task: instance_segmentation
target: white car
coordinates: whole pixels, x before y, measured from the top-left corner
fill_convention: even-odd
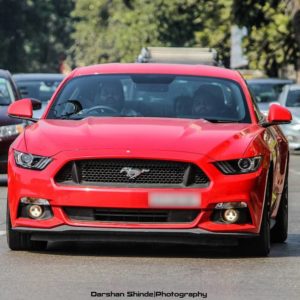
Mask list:
[[[279,98],[280,105],[287,107],[291,111],[293,118],[292,122],[287,125],[282,125],[281,127],[289,142],[290,151],[291,150],[294,152],[300,152],[300,85],[292,84],[293,85],[288,85],[284,87],[282,92]]]

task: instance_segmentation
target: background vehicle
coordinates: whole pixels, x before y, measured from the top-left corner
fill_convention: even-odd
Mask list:
[[[17,119],[12,118],[7,115],[7,109],[10,104],[16,100],[20,98],[18,91],[9,71],[4,70],[0,70],[0,174],[7,173],[7,164],[8,150],[10,145],[20,132],[22,132],[24,126],[23,122]]]
[[[66,75],[60,74],[52,73],[28,73],[26,74],[17,74],[13,75],[13,79],[14,79],[19,90],[22,98],[32,98],[40,100],[42,103],[42,107],[39,109],[34,111],[34,117],[39,118],[42,114],[46,106],[52,95],[58,86],[65,76]]]
[[[289,142],[289,146],[292,151],[296,152],[300,152],[300,85],[293,84],[295,85],[288,85],[284,87],[282,92],[279,98],[279,104],[287,108],[292,112],[293,118],[291,124],[281,126]]]
[[[65,240],[111,240],[158,241],[176,243],[195,243],[207,245],[241,245],[253,255],[268,255],[271,241],[284,242],[287,237],[288,205],[288,192],[287,175],[289,156],[287,140],[277,125],[290,122],[292,114],[282,106],[272,104],[267,120],[257,111],[244,80],[237,71],[208,66],[148,64],[105,64],[79,68],[73,71],[56,92],[43,118],[27,128],[10,149],[9,165],[7,234],[9,247],[14,250],[44,249],[48,241]],[[9,115],[27,119],[32,118],[32,102],[27,98],[9,107]]]
[[[218,65],[217,54],[216,50],[208,48],[186,47],[148,47],[146,48],[142,48],[141,52],[137,58],[137,62],[144,63],[162,63],[185,64],[197,64],[214,65]]]
[[[249,84],[250,89],[256,98],[259,108],[263,113],[267,114],[267,113],[269,109],[270,103],[278,102],[278,100],[279,96],[282,91],[282,90],[285,85],[294,83],[294,81],[292,80],[287,79],[271,78],[263,78],[259,79],[253,79],[247,80],[248,86]]]

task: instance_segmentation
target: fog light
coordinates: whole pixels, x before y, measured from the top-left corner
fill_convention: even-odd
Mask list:
[[[30,205],[28,209],[28,213],[31,218],[35,219],[40,218],[43,214],[44,210],[42,206],[35,204],[31,205]]]
[[[238,210],[234,209],[227,209],[226,211],[225,209],[223,216],[225,221],[229,223],[236,223],[239,217],[239,213]]]

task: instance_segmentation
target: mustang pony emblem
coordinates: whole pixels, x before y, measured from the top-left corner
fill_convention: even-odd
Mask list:
[[[125,167],[121,169],[120,173],[126,173],[126,176],[130,179],[134,179],[143,173],[146,173],[150,171],[149,169],[140,169],[128,167]]]

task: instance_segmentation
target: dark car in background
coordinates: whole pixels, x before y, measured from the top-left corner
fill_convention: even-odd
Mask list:
[[[0,70],[0,174],[4,174],[7,173],[7,163],[8,151],[9,147],[16,137],[23,131],[24,127],[24,123],[20,120],[9,117],[7,113],[7,109],[9,105],[18,99],[20,99],[20,95],[9,71],[4,70]]]
[[[43,103],[40,109],[34,111],[34,118],[40,118],[43,113],[46,106],[52,95],[62,80],[64,79],[65,75],[61,74],[51,73],[29,73],[25,74],[17,74],[13,75],[13,79],[14,79],[20,92],[22,98],[32,98],[40,100]]]
[[[257,103],[262,113],[267,114],[269,107],[270,103],[278,102],[278,99],[281,93],[284,86],[288,84],[293,84],[294,80],[287,79],[273,78],[260,78],[258,79],[253,79],[247,80],[247,82],[251,91],[254,95],[257,101]]]

